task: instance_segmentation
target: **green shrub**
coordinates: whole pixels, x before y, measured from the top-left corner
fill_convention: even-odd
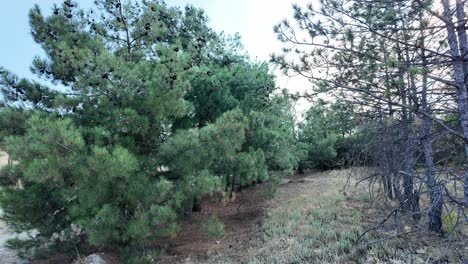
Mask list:
[[[218,218],[214,215],[210,215],[206,221],[203,225],[204,230],[207,234],[208,238],[214,240],[219,240],[223,238],[225,234],[224,225],[224,223]]]
[[[454,210],[450,213],[442,216],[442,222],[444,230],[446,233],[450,233],[456,225],[457,223],[457,214]]]
[[[125,263],[132,264],[152,264],[157,263],[159,257],[164,254],[164,251],[163,251],[156,249],[141,247],[127,247],[122,249],[120,253],[123,258],[125,261]]]

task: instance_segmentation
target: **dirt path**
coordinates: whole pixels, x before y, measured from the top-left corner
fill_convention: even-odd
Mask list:
[[[268,184],[261,184],[247,189],[237,194],[237,198],[234,202],[223,205],[218,203],[203,203],[203,212],[194,214],[191,219],[182,224],[182,230],[175,239],[163,242],[169,247],[164,248],[165,255],[158,263],[179,263],[183,264],[228,263],[408,263],[428,263],[467,263],[468,249],[465,242],[467,236],[460,232],[458,239],[449,242],[447,238],[434,237],[432,233],[423,231],[417,235],[401,235],[401,237],[386,240],[385,247],[366,245],[366,251],[357,250],[354,244],[364,231],[379,224],[388,214],[389,206],[388,202],[375,196],[370,197],[366,184],[355,187],[357,178],[351,178],[350,187],[345,189],[349,173],[355,173],[362,176],[368,171],[355,168],[350,170],[338,170],[306,174],[304,177],[297,176],[288,178],[279,186],[274,199],[267,199]],[[215,214],[225,223],[225,237],[218,241],[208,239],[199,225],[211,214]],[[395,233],[394,226],[390,223],[384,228],[367,233],[364,240],[378,241]]]
[[[284,182],[278,186],[274,200],[267,197],[272,194],[269,184],[260,184],[246,189],[238,193],[234,202],[225,204],[219,203],[204,202],[202,212],[194,213],[191,219],[183,222],[181,231],[175,239],[161,243],[170,245],[163,250],[168,254],[157,263],[206,263],[207,259],[214,263],[218,262],[217,258],[219,255],[220,263],[228,259],[233,263],[240,263],[244,261],[245,256],[245,252],[251,248],[251,243],[259,238],[262,234],[261,226],[264,215],[268,213],[269,209],[274,208],[286,201],[303,193],[314,190],[318,193],[327,183],[328,172],[322,173],[313,173],[302,176],[295,176],[287,178]],[[214,214],[225,223],[225,236],[222,240],[214,241],[209,239],[200,228],[203,222],[210,214]]]
[[[17,256],[16,252],[9,249],[5,247],[5,244],[7,240],[15,237],[15,234],[8,229],[4,222],[0,221],[0,263],[3,264],[16,264],[25,263],[25,262],[20,260]],[[0,152],[0,168],[8,164],[8,155],[4,152]],[[0,207],[0,214],[2,213]]]

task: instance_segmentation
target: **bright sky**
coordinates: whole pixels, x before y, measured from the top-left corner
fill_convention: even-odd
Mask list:
[[[253,59],[268,61],[270,53],[281,52],[281,45],[273,32],[273,26],[285,18],[292,20],[292,4],[297,3],[304,6],[308,2],[316,0],[200,0],[166,0],[169,5],[181,6],[188,4],[203,8],[209,17],[211,27],[218,31],[223,31],[229,34],[240,33],[245,48]],[[0,65],[23,77],[32,77],[29,68],[34,57],[42,54],[39,46],[33,42],[30,32],[27,15],[29,10],[35,3],[39,4],[44,13],[49,13],[54,2],[60,4],[61,0],[18,0],[14,1],[4,1],[0,10],[0,32],[3,37],[0,47]],[[286,78],[278,74],[278,85],[282,88],[287,88],[291,91],[303,91],[308,88],[307,82]],[[92,6],[93,0],[78,0],[80,6],[87,10]]]

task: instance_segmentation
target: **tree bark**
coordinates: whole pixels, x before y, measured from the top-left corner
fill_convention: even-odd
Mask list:
[[[431,230],[442,234],[442,223],[443,195],[441,186],[437,184],[434,174],[434,168],[432,140],[431,133],[432,121],[427,115],[420,115],[422,122],[420,129],[420,138],[425,165],[426,184],[429,191],[430,201],[430,207],[428,213],[430,231]],[[421,36],[421,58],[423,71],[421,93],[421,110],[431,115],[431,110],[428,104],[427,96],[428,94],[427,58],[425,52],[425,42],[426,40],[424,32],[424,26],[422,22],[422,16],[420,16]]]
[[[468,62],[464,60],[468,55],[460,52],[468,52],[468,42],[466,32],[465,22],[463,1],[459,0],[456,0],[456,14],[459,25],[458,26],[458,38],[455,30],[455,26],[452,20],[452,14],[449,1],[447,0],[441,0],[443,8],[443,16],[447,32],[450,51],[453,61],[454,77],[458,92],[458,109],[461,127],[462,127],[462,132],[465,139],[465,165],[468,165],[468,144],[466,143],[468,139],[468,94],[466,81],[466,76],[468,76]],[[464,175],[464,201],[468,206],[468,170]]]
[[[412,133],[410,125],[411,115],[410,110],[406,107],[402,107],[402,118],[401,122],[403,135],[400,144],[402,148],[403,162],[403,169],[405,173],[403,173],[403,201],[402,206],[404,210],[410,210],[412,201],[413,189],[413,182],[414,148]],[[398,71],[399,79],[399,91],[402,104],[406,106],[407,104],[408,91],[407,86],[404,81],[404,70],[401,66]],[[399,61],[403,61],[402,51],[397,43],[397,49],[398,57]]]

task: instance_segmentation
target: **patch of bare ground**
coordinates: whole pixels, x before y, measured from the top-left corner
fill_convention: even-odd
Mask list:
[[[466,225],[460,228],[450,236],[442,237],[435,235],[425,228],[425,214],[419,224],[414,223],[410,215],[403,215],[398,227],[392,218],[381,224],[395,205],[377,193],[369,194],[368,183],[354,186],[358,179],[348,175],[363,175],[367,173],[364,168],[360,170],[353,169],[311,173],[289,177],[279,185],[274,199],[267,199],[268,184],[261,184],[247,189],[237,194],[237,199],[229,204],[205,203],[201,213],[194,213],[193,218],[183,222],[180,234],[170,242],[165,255],[156,263],[462,263],[468,254]],[[210,214],[216,214],[225,224],[225,237],[218,241],[210,240],[200,227]]]
[[[201,212],[194,212],[190,218],[182,221],[181,225],[181,229],[177,237],[164,242],[168,245],[165,249],[166,253],[157,263],[188,263],[202,261],[213,255],[219,255],[227,256],[234,261],[242,259],[244,250],[248,247],[248,242],[254,238],[258,237],[261,233],[260,227],[262,219],[267,209],[273,206],[274,201],[266,197],[270,187],[268,184],[260,184],[237,192],[233,201],[223,203],[215,202],[208,200],[204,201]],[[224,223],[225,229],[225,234],[223,239],[219,240],[211,240],[201,226],[210,215],[215,215]]]
[[[234,201],[226,203],[219,203],[208,201],[203,204],[201,212],[195,212],[190,219],[182,221],[181,230],[176,238],[169,240],[168,246],[165,250],[166,254],[156,263],[193,263],[220,262],[241,263],[246,261],[246,251],[251,249],[254,241],[258,240],[263,235],[262,220],[266,217],[268,212],[295,197],[311,190],[324,190],[330,173],[314,173],[310,172],[303,175],[296,175],[288,177],[276,188],[274,199],[268,198],[271,194],[271,187],[269,183],[260,184],[247,188],[236,194]],[[220,240],[210,240],[201,227],[202,223],[212,214],[216,215],[225,224],[225,237]]]

